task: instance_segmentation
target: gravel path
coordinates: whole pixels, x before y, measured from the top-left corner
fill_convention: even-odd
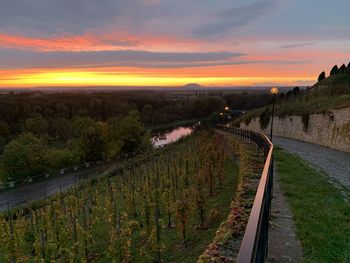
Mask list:
[[[337,183],[346,188],[350,190],[350,154],[321,146],[314,144],[296,140],[287,138],[277,137],[273,137],[273,143],[277,145],[291,153],[296,155],[308,162],[311,166],[321,171],[326,173],[329,177]]]

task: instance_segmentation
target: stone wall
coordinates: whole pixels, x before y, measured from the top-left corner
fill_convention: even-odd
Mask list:
[[[313,114],[309,116],[308,125],[305,125],[307,121],[303,121],[301,116],[274,117],[274,134],[278,136],[287,137],[313,143],[350,153],[350,108],[343,108],[339,109],[330,110],[326,113],[322,114]],[[271,120],[266,129],[262,130],[260,127],[259,118],[254,118],[248,125],[241,123],[241,128],[259,131],[269,135]]]

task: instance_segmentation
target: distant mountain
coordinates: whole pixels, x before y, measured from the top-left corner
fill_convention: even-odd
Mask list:
[[[190,84],[185,84],[187,85],[183,86],[184,89],[191,90],[200,90],[206,88],[196,83],[188,83]]]

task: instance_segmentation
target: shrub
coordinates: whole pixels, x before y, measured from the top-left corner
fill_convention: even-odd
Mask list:
[[[220,211],[218,209],[214,208],[213,208],[209,211],[208,220],[209,225],[213,224],[220,216]]]
[[[266,129],[270,121],[270,110],[266,108],[262,113],[260,116],[260,121],[259,119],[260,127],[262,130]]]
[[[324,71],[321,73],[320,74],[318,78],[318,82],[319,82],[326,78],[326,75]]]
[[[331,76],[338,74],[338,72],[339,70],[337,65],[336,65],[331,69],[330,73],[330,77]]]
[[[303,128],[304,132],[307,132],[309,127],[309,120],[310,116],[307,112],[306,114],[303,114],[302,117]]]

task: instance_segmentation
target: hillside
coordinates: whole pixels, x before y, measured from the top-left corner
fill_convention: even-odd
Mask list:
[[[350,107],[350,62],[347,67],[343,64],[339,69],[336,64],[330,72],[330,76],[326,77],[324,72],[321,73],[319,77],[319,81],[311,87],[306,89],[300,89],[297,87],[292,90],[285,93],[283,92],[277,95],[275,111],[275,115],[281,117],[292,115],[306,116],[312,114],[329,112],[329,110]],[[271,105],[264,107],[255,109],[246,113],[246,114],[235,120],[234,125],[239,126],[241,122],[248,124],[253,118],[258,117],[264,122],[264,118],[268,122],[269,117],[271,110]]]
[[[334,75],[328,77],[320,81],[313,86],[310,91],[316,95],[324,96],[325,95],[333,95],[350,93],[350,72],[345,72],[347,73],[341,73]]]

